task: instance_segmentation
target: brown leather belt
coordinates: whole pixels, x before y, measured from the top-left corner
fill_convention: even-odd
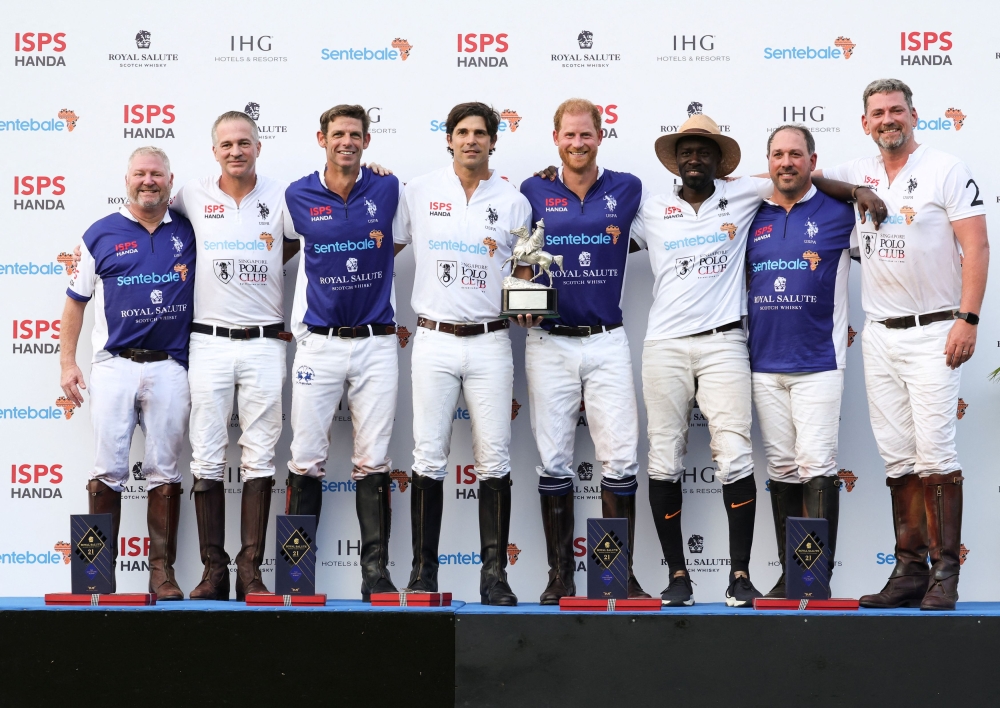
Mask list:
[[[279,323],[274,325],[230,328],[221,327],[198,323],[192,323],[191,332],[222,337],[232,340],[246,340],[258,338],[271,338],[289,342],[293,339],[292,333],[284,331],[284,323]]]
[[[371,336],[391,335],[396,333],[396,327],[393,325],[379,325],[363,325],[355,327],[325,327],[309,326],[308,330],[313,333],[325,336],[331,337],[335,336],[342,339],[355,338],[365,338]]]
[[[554,325],[547,330],[550,334],[559,336],[580,337],[588,337],[592,335],[613,330],[622,327],[622,323],[607,325],[577,326]]]
[[[877,322],[891,329],[905,329],[936,322],[956,319],[957,310],[947,310],[927,314],[913,315],[891,318]]]
[[[119,357],[131,360],[137,363],[146,363],[164,361],[170,358],[166,352],[157,350],[152,350],[132,348],[127,348],[118,354]]]
[[[509,322],[507,319],[497,320],[479,324],[462,324],[440,323],[421,317],[419,317],[417,322],[418,326],[460,337],[472,336],[509,328]]]
[[[738,320],[720,326],[715,328],[696,333],[688,336],[697,336],[708,335],[742,328],[743,326],[742,320]]]

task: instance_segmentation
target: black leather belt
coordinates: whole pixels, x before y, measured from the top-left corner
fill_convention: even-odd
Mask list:
[[[222,337],[232,340],[246,340],[258,338],[273,338],[288,342],[292,341],[293,337],[291,333],[284,330],[284,322],[273,325],[236,328],[228,328],[196,323],[192,323],[191,332]]]
[[[742,319],[719,326],[715,328],[696,333],[688,336],[699,336],[713,334],[742,328],[743,326]]]
[[[440,323],[421,317],[419,317],[417,322],[418,326],[454,335],[459,337],[472,336],[509,328],[509,320],[505,319],[492,321],[479,324],[462,324]]]
[[[118,354],[119,357],[131,360],[137,363],[146,363],[164,361],[170,358],[166,352],[157,350],[152,350],[132,348],[127,348]]]
[[[354,327],[325,327],[309,326],[308,330],[313,333],[324,336],[333,337],[333,336],[344,339],[361,338],[372,336],[392,335],[396,333],[396,327],[393,325],[365,325]]]
[[[957,310],[947,310],[927,314],[913,315],[891,318],[877,322],[891,329],[905,329],[936,322],[956,319]]]
[[[551,335],[574,337],[588,337],[592,335],[613,330],[622,327],[622,323],[607,325],[575,326],[553,325],[548,331]]]

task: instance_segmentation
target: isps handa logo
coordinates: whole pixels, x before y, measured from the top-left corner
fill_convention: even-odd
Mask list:
[[[66,32],[41,32],[15,32],[14,45],[14,67],[46,67],[67,66],[63,54],[67,50]]]
[[[457,68],[501,68],[508,67],[506,53],[509,49],[508,34],[504,33],[493,34],[489,33],[458,33],[457,38]]]

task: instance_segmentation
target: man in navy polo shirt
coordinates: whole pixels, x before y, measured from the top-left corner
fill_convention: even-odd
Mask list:
[[[394,223],[402,189],[396,176],[381,176],[362,166],[362,152],[370,144],[369,119],[363,106],[338,104],[321,115],[318,142],[326,151],[326,167],[292,183],[285,192],[286,205],[302,249],[292,314],[292,328],[298,344],[293,369],[292,440],[286,507],[287,514],[321,514],[322,485],[330,444],[329,431],[346,383],[354,431],[352,479],[356,482],[356,506],[361,532],[362,597],[367,601],[373,592],[396,592],[387,568],[391,513],[389,444],[396,407],[398,372],[394,316]]]
[[[839,509],[839,487],[836,460],[847,341],[849,251],[855,220],[851,206],[817,191],[810,176],[816,165],[815,141],[808,129],[787,124],[773,131],[768,141],[769,174],[776,188],[772,197],[761,206],[750,227],[747,247],[749,352],[753,397],[764,444],[779,560],[785,569],[785,525],[788,515],[828,519],[831,571],[836,544]],[[766,597],[785,597],[785,573]]]
[[[80,390],[87,388],[75,357],[86,304],[96,295],[91,384],[91,416],[95,437],[95,461],[87,487],[90,513],[112,514],[112,548],[117,550],[123,485],[128,478],[130,441],[137,422],[146,436],[143,469],[147,479],[150,589],[161,600],[181,600],[184,594],[175,582],[174,575],[182,477],[176,461],[185,436],[190,404],[187,370],[196,256],[194,233],[188,220],[167,208],[173,180],[167,155],[156,147],[141,147],[130,155],[126,177],[128,203],[117,212],[94,223],[84,234],[78,270],[69,285],[60,334],[62,391],[77,407],[84,402]]]
[[[544,321],[518,318],[523,326],[538,326],[527,335],[525,361],[528,381],[531,425],[543,464],[537,468],[549,567],[549,581],[540,599],[541,604],[558,604],[560,597],[575,595],[573,460],[575,436],[581,402],[585,397],[596,456],[602,465],[602,516],[629,519],[629,598],[648,598],[631,571],[634,543],[638,429],[638,417],[629,346],[622,324],[621,303],[627,257],[630,251],[630,227],[642,201],[642,182],[631,174],[611,171],[597,166],[597,152],[602,139],[600,110],[584,98],[563,101],[555,113],[553,137],[563,164],[555,180],[537,176],[526,180],[520,188],[532,206],[532,222],[544,221],[546,251],[563,256],[565,271],[552,270],[559,293],[559,317]]]

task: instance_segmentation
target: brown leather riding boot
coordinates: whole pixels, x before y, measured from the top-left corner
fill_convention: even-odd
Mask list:
[[[923,482],[917,474],[911,474],[898,478],[887,478],[886,482],[891,494],[894,529],[896,538],[895,551],[896,564],[882,592],[862,596],[859,602],[862,607],[886,609],[904,606],[918,607],[927,590],[929,571],[926,560],[928,549],[927,519],[925,511]]]
[[[180,483],[160,485],[148,491],[148,502],[147,521],[150,540],[149,565],[150,569],[149,592],[157,594],[157,601],[183,600],[184,594],[175,581],[173,565],[176,557],[177,536],[181,496],[183,492]]]
[[[192,493],[194,497],[198,530],[201,559],[204,565],[202,580],[189,594],[190,600],[229,600],[230,590],[229,563],[230,559],[224,548],[225,536],[225,496],[224,483],[220,480],[196,479]]]
[[[959,596],[957,590],[959,580],[962,513],[963,502],[962,485],[963,477],[960,470],[949,474],[930,475],[923,478],[924,495],[929,543],[929,553],[932,564],[930,584],[920,606],[920,610],[954,610]]]
[[[112,573],[111,577],[112,583],[112,593],[116,592],[116,572],[119,543],[118,538],[119,534],[121,511],[121,492],[116,492],[99,480],[91,480],[87,483],[88,501],[88,514],[112,514],[112,538],[110,539],[113,551]]]
[[[265,539],[271,498],[271,490],[274,484],[273,476],[247,480],[243,483],[241,517],[241,551],[236,555],[237,577],[235,585],[237,601],[244,601],[247,593],[270,593],[261,578],[260,567],[263,560]]]

